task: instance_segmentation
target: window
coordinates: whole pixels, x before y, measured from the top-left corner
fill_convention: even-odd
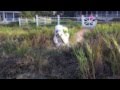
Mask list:
[[[92,14],[91,13],[91,11],[88,11],[88,15]]]
[[[14,14],[15,18],[19,18],[19,14],[17,13]]]
[[[85,15],[86,13],[86,11],[82,11],[82,14]]]
[[[96,12],[99,14],[97,15],[101,17],[102,16],[102,12],[100,11]]]
[[[118,11],[118,16],[120,16],[120,11]]]
[[[112,11],[108,11],[108,14],[112,14]]]
[[[115,17],[117,14],[117,12],[115,11],[109,11],[109,16],[111,17]]]
[[[101,16],[104,17],[106,16],[106,11],[101,11]]]
[[[97,14],[96,13],[96,11],[92,11],[93,15]]]
[[[117,12],[116,11],[112,11],[112,15],[113,17],[117,16]]]
[[[2,21],[3,20],[2,13],[0,13],[0,21]]]
[[[8,21],[11,21],[13,18],[13,14],[11,13],[6,13],[5,16]]]

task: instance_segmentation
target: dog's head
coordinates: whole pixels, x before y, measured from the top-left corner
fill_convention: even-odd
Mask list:
[[[55,34],[62,35],[63,33],[63,26],[61,25],[57,25],[55,28]]]
[[[87,28],[94,28],[96,26],[97,22],[96,18],[94,17],[90,18],[92,17],[82,17],[82,27]]]

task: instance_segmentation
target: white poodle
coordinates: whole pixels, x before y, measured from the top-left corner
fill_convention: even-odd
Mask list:
[[[94,29],[97,23],[97,21],[96,17],[86,17],[82,16],[82,27],[85,28]]]
[[[61,25],[57,25],[55,28],[54,36],[53,40],[57,47],[61,46],[65,46],[65,45],[69,46],[69,36],[70,36],[68,32],[68,28]]]

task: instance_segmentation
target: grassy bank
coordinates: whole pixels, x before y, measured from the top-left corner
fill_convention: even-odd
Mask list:
[[[24,27],[24,28],[4,26],[0,26],[0,78],[33,78],[52,79],[50,78],[59,79],[74,79],[81,78],[79,79],[88,78],[92,79],[101,78],[119,78],[120,74],[120,70],[119,72],[120,66],[120,37],[119,39],[120,33],[120,24],[118,23],[114,23],[112,24],[101,24],[97,25],[97,26],[93,32],[87,32],[85,36],[85,40],[83,44],[79,44],[69,49],[67,48],[60,49],[56,49],[54,48],[54,44],[52,38],[53,38],[54,26],[45,26],[36,28],[34,27]],[[73,40],[74,33],[80,30],[80,26],[76,26],[71,25],[73,26],[67,26],[70,28],[69,32],[71,36],[70,39],[71,43]]]

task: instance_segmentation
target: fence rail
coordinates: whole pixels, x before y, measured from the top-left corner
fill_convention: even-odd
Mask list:
[[[70,21],[76,22],[77,23],[81,23],[81,17],[80,16],[78,17],[59,17],[59,20],[58,17],[41,17],[37,15],[36,16],[36,17],[32,19],[24,18],[19,18],[19,26],[26,25],[30,24],[28,23],[33,23],[38,27],[40,25],[49,25],[53,23],[59,24],[58,23],[58,22],[61,23],[65,22],[66,23]],[[109,21],[116,18],[119,19],[120,19],[120,15],[116,14],[113,15],[112,13],[112,15],[108,14],[106,15],[100,14],[96,16],[99,24],[99,21],[103,20],[104,21]],[[84,15],[85,17],[87,16],[85,15]],[[93,16],[95,16],[94,14]]]

